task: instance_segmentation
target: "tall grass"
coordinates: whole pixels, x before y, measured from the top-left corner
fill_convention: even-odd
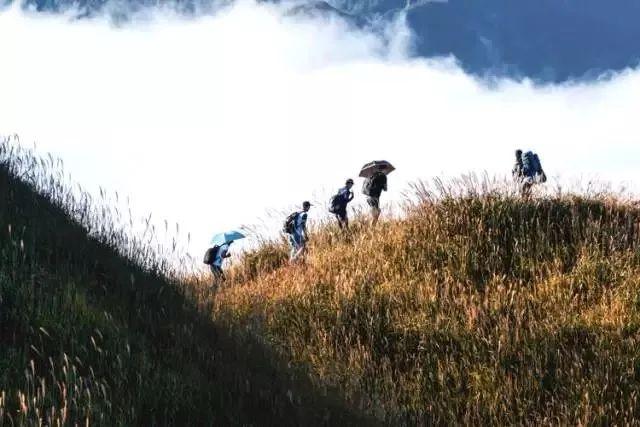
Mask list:
[[[616,425],[637,424],[640,413],[640,251],[639,229],[640,210],[634,203],[607,192],[569,193],[557,189],[551,194],[524,201],[499,183],[468,178],[454,182],[415,185],[399,218],[386,220],[373,230],[360,218],[349,236],[340,235],[332,224],[313,231],[308,265],[290,267],[283,262],[224,289],[216,300],[213,313],[218,321],[265,337],[282,356],[308,371],[317,387],[337,388],[352,407],[390,425],[459,424],[579,424]],[[273,245],[248,254],[240,270],[273,263]]]
[[[0,406],[0,424],[7,425],[168,425],[237,424],[345,425],[381,423],[395,425],[456,424],[638,424],[640,382],[640,272],[639,207],[606,191],[565,192],[558,188],[531,200],[522,200],[499,182],[466,178],[449,183],[415,184],[400,214],[371,228],[363,215],[353,219],[350,234],[341,233],[333,223],[323,223],[314,228],[307,265],[288,266],[286,242],[273,239],[242,255],[221,292],[211,299],[202,278],[184,275],[194,261],[182,256],[176,245],[161,246],[148,219],[141,230],[104,193],[98,201],[73,185],[53,157],[41,159],[11,139],[0,143]]]
[[[191,261],[181,256],[174,245],[166,249],[158,243],[151,225],[137,234],[132,220],[127,220],[106,200],[94,200],[80,188],[72,187],[59,162],[51,157],[42,159],[10,138],[0,142],[0,351],[0,425],[236,425],[279,424],[289,425],[366,422],[331,396],[318,394],[304,376],[286,366],[263,342],[219,327],[202,311],[209,305],[202,298],[203,282],[185,279],[183,267]]]

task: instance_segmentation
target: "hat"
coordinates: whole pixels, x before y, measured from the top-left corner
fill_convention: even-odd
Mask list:
[[[353,179],[350,178],[346,180],[346,185],[353,184],[354,184],[354,183]]]
[[[302,205],[303,207],[304,208],[312,206],[312,204],[308,201],[304,201]]]

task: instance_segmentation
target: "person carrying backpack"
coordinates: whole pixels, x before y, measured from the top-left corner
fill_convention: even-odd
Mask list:
[[[302,211],[290,214],[286,219],[283,231],[289,236],[289,242],[291,246],[290,263],[295,263],[306,253],[306,244],[308,240],[306,225],[309,210],[312,205],[306,200],[302,205]]]
[[[209,248],[205,254],[204,263],[210,265],[213,278],[213,287],[226,280],[222,267],[223,261],[231,256],[229,252],[230,245],[234,242],[228,242],[221,245],[216,245],[211,248]]]
[[[372,225],[376,226],[381,212],[380,207],[380,198],[382,191],[387,191],[387,177],[385,173],[380,170],[378,170],[370,177],[365,180],[363,188],[363,192],[367,197],[367,202],[371,209],[373,220]]]
[[[354,194],[351,190],[354,184],[353,179],[347,179],[345,186],[338,191],[338,193],[331,198],[329,212],[334,214],[337,218],[339,227],[342,229],[348,230],[347,204],[354,199]]]
[[[528,151],[523,154],[522,150],[518,149],[515,153],[516,158],[516,162],[512,171],[513,178],[519,186],[521,196],[525,198],[530,197],[533,184],[546,182],[547,178],[542,166],[538,154]]]

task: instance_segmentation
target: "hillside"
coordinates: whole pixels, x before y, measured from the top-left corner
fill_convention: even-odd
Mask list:
[[[640,235],[640,207],[608,193],[579,194],[561,193],[523,201],[498,184],[468,180],[458,185],[416,186],[399,219],[387,219],[372,230],[361,216],[354,220],[351,233],[343,236],[331,222],[315,225],[307,266],[288,267],[284,242],[270,241],[243,256],[230,273],[230,280],[215,298],[203,292],[204,282],[179,275],[149,241],[118,225],[118,212],[66,187],[58,164],[52,158],[42,160],[6,141],[0,144],[0,371],[0,425],[66,424],[123,425],[371,425],[636,424],[640,416]]]
[[[196,289],[180,282],[153,249],[114,225],[115,213],[64,186],[59,164],[52,159],[39,159],[6,140],[0,142],[0,332],[0,425],[319,425],[333,423],[368,423],[345,409],[326,389],[320,395],[299,372],[286,366],[263,343],[238,336],[212,323],[195,301]]]
[[[287,249],[279,242],[270,243],[248,255],[235,271],[236,282],[218,295],[213,313],[220,323],[245,328],[249,335],[264,336],[283,357],[309,370],[316,387],[337,387],[351,406],[389,425],[502,425],[506,424],[615,425],[637,424],[640,414],[640,251],[639,228],[640,208],[608,194],[560,194],[524,201],[496,186],[469,182],[459,187],[442,186],[432,191],[418,185],[412,202],[406,204],[404,220],[388,220],[373,231],[359,219],[350,235],[343,237],[333,225],[320,225],[315,231],[307,267],[280,267]]]

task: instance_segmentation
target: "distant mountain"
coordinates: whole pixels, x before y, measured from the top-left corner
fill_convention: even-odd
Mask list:
[[[446,1],[364,0],[333,0],[332,5],[351,14],[389,17],[406,9],[408,23],[416,35],[415,54],[426,57],[454,55],[465,70],[478,75],[507,75],[515,77],[528,77],[536,80],[557,82],[569,79],[592,78],[608,71],[617,71],[629,67],[636,67],[640,62],[640,0],[454,0]]]
[[[466,71],[481,76],[509,76],[517,78],[529,78],[542,82],[560,82],[572,79],[590,79],[605,73],[638,66],[640,62],[640,0],[435,0],[331,0],[327,2],[313,0],[292,9],[294,13],[334,13],[361,26],[368,22],[392,19],[405,10],[408,23],[415,35],[414,55],[424,57],[455,56]],[[72,5],[87,10],[89,14],[102,9],[106,5],[106,0],[26,0],[38,10],[60,10]],[[186,12],[211,9],[211,0],[186,0],[176,3]],[[158,0],[129,0],[126,4],[135,8],[158,4]]]

